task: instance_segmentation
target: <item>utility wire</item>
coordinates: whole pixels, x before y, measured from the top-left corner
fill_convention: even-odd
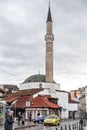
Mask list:
[[[17,75],[10,73],[2,69],[0,69],[0,71],[1,71],[10,75],[14,76],[15,77],[19,77]]]

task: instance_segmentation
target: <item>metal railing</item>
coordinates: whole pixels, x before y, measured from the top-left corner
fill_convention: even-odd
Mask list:
[[[79,122],[67,125],[59,126],[54,129],[59,130],[83,130],[83,128],[87,125],[87,121],[86,120],[84,121],[83,122],[82,126]]]

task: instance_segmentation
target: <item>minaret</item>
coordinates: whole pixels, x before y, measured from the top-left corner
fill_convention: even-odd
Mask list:
[[[46,69],[45,67],[46,75],[46,82],[50,83],[51,82],[52,84],[53,80],[53,44],[54,36],[52,32],[52,19],[51,15],[50,4],[49,5],[48,14],[47,18],[46,29],[45,42],[46,40]]]

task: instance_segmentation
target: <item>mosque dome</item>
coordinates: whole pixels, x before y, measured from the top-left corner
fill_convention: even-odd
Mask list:
[[[36,82],[46,82],[45,77],[45,75],[41,74],[35,74],[37,75],[33,75],[29,77],[26,79],[25,80],[23,83]]]
[[[46,82],[46,76],[43,74],[35,74],[37,75],[33,75],[24,80],[23,84],[24,83],[28,83],[35,82]],[[54,80],[53,83],[56,83]]]

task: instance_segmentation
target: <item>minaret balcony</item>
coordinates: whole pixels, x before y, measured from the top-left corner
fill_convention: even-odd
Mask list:
[[[52,34],[47,35],[49,34],[45,35],[45,41],[48,42],[53,42],[54,38],[54,35]]]

